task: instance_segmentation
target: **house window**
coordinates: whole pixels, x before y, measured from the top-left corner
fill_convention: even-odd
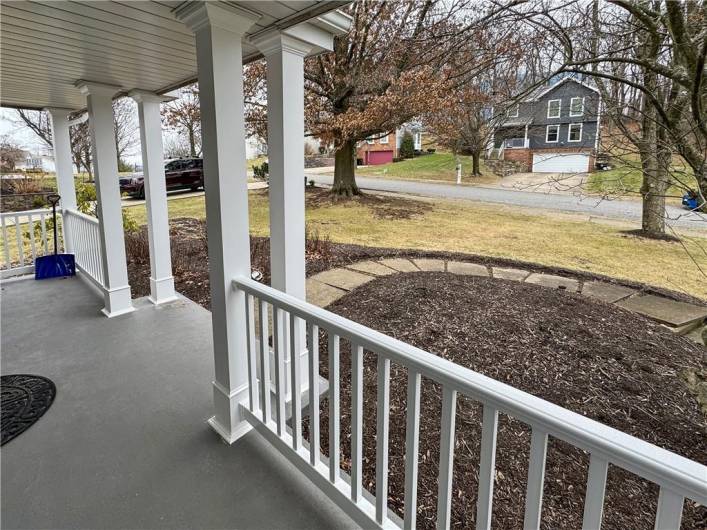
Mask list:
[[[557,143],[559,139],[559,133],[560,125],[548,125],[546,129],[546,143]]]
[[[578,124],[570,124],[568,132],[568,142],[580,142],[582,138],[582,123]]]
[[[516,105],[512,107],[508,110],[507,115],[510,118],[514,118],[519,116],[519,104],[516,104]]]
[[[570,103],[570,107],[569,116],[582,116],[584,113],[584,97],[572,97]]]
[[[389,142],[388,134],[384,135],[385,136],[380,137],[379,142],[381,144],[388,144]]]
[[[372,136],[367,138],[366,137],[366,142],[371,145],[375,143],[375,141],[373,137]]]
[[[414,135],[414,149],[416,150],[420,150],[422,149],[422,145],[421,132],[416,132]]]
[[[547,118],[560,118],[561,112],[561,99],[557,99],[548,101]]]

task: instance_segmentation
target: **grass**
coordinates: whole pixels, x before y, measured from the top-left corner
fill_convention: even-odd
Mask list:
[[[392,163],[358,168],[356,175],[408,180],[427,180],[452,183],[456,182],[456,159],[453,154],[440,152]],[[471,156],[461,156],[463,182],[485,183],[498,181],[498,177],[489,171],[481,160],[481,167],[482,177],[469,177],[472,167]]]
[[[642,172],[639,161],[630,160],[625,163],[619,163],[616,167],[606,171],[598,171],[591,173],[586,186],[586,192],[612,196],[640,197],[640,190],[642,183]],[[676,160],[671,167],[671,173],[677,181],[672,184],[666,192],[670,203],[679,203],[686,187],[696,188],[697,184],[692,174],[685,165]]]
[[[408,214],[412,207],[419,211],[407,219],[388,216],[381,218],[373,208],[354,200],[328,203],[307,210],[307,222],[335,242],[383,247],[454,251],[527,261],[546,265],[586,271],[649,284],[687,293],[707,300],[707,282],[695,263],[707,272],[707,238],[684,234],[683,243],[649,240],[625,234],[622,227],[587,222],[571,216],[539,215],[508,207],[472,204],[461,201],[443,200],[428,201],[404,200],[391,207]],[[251,233],[266,237],[269,232],[267,192],[251,191],[250,196]],[[169,200],[169,214],[171,218],[182,217],[204,218],[204,197]],[[138,222],[145,223],[145,205],[130,207],[130,212]]]

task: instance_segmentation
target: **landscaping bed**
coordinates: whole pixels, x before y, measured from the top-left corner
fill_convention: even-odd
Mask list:
[[[331,311],[488,376],[694,460],[707,464],[707,432],[703,415],[681,376],[687,369],[703,368],[703,348],[636,314],[582,296],[517,282],[444,273],[413,273],[380,277],[354,290],[328,307]],[[531,430],[521,422],[500,414],[493,519],[493,528],[522,528]],[[543,528],[581,528],[589,455],[550,437],[544,489]],[[453,527],[464,528],[475,525],[482,413],[480,405],[465,397],[458,398],[453,491]],[[423,377],[421,404],[418,527],[435,527],[442,388]],[[658,488],[614,466],[609,467],[604,528],[653,528]],[[407,369],[391,364],[390,406],[390,505],[401,516],[403,512],[405,424]],[[364,353],[364,485],[375,492],[376,372],[375,355]],[[351,362],[349,344],[341,340],[342,467],[350,469]],[[686,500],[683,528],[703,528],[707,523],[707,510]],[[321,406],[323,451],[328,452],[328,402]],[[322,333],[320,342],[321,374],[327,378],[327,337]]]
[[[638,315],[578,295],[529,284],[481,277],[421,272],[380,277],[352,291],[327,309],[601,422],[702,463],[707,462],[707,434],[704,417],[684,380],[686,371],[705,371],[703,348]],[[542,522],[546,528],[580,527],[589,455],[550,437]],[[500,415],[493,528],[522,528],[530,433],[519,421]],[[513,267],[586,279],[611,280],[601,276],[513,261],[454,253],[399,250],[335,244],[316,233],[309,233],[306,247],[307,275],[379,256],[434,257]],[[457,408],[457,430],[453,491],[453,519],[455,528],[474,526],[481,419],[481,406],[461,396]],[[208,308],[210,299],[204,222],[193,219],[172,220],[172,258],[177,291]],[[441,389],[423,377],[422,418],[420,441],[419,527],[432,528],[435,524]],[[658,488],[610,466],[604,528],[652,528]],[[393,365],[391,372],[390,506],[402,515],[406,369]],[[375,492],[376,369],[374,355],[365,353],[364,486]],[[149,252],[145,230],[126,239],[133,296],[149,295]],[[341,383],[342,467],[350,467],[350,355],[347,342],[342,340]],[[269,239],[251,237],[251,262],[269,284]],[[683,529],[707,526],[707,512],[686,502]],[[678,299],[695,302],[695,298],[630,282],[615,282]],[[327,400],[322,401],[322,448],[327,451]],[[326,338],[321,334],[321,374],[328,378]],[[382,207],[381,216],[391,215]]]

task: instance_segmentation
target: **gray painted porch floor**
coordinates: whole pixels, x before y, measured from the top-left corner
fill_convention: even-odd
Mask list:
[[[185,299],[160,308],[143,302],[136,312],[108,320],[100,314],[101,300],[79,279],[25,280],[2,284],[2,373],[33,373],[51,378],[58,388],[53,406],[34,426],[2,448],[2,494],[0,523],[3,528],[197,528],[354,528],[354,523],[320,493],[254,431],[227,447],[204,422],[211,415],[213,366],[209,312]]]

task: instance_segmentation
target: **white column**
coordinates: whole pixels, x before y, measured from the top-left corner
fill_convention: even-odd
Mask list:
[[[151,294],[149,298],[152,303],[159,304],[175,300],[174,279],[172,273],[166,184],[164,168],[160,103],[175,99],[140,90],[133,90],[128,94],[138,103],[138,109],[142,154],[144,183],[147,217],[151,270],[150,280]]]
[[[111,317],[133,311],[130,288],[128,280],[123,228],[121,200],[118,177],[117,154],[113,121],[112,98],[118,91],[119,87],[84,81],[79,81],[75,84],[87,98],[87,105],[89,117],[89,127],[92,143],[92,157],[98,204],[98,214],[104,284],[103,288],[105,305],[103,311],[106,316]]]
[[[69,122],[68,116],[73,111],[66,109],[49,108],[45,110],[50,114],[54,160],[58,194],[62,197],[60,203],[62,210],[70,209],[75,210],[77,206],[72,157]],[[72,236],[67,223],[62,223],[63,235],[65,248],[68,253],[73,252]]]
[[[271,271],[271,286],[306,301],[305,282],[305,201],[304,168],[304,58],[312,49],[312,45],[292,36],[275,32],[264,36],[254,42],[266,58],[267,66],[267,95],[270,235]],[[297,350],[302,366],[302,390],[308,388],[306,337],[304,322],[300,322],[295,337]],[[286,391],[290,395],[290,378],[286,379]],[[286,364],[287,373],[292,359],[288,358]]]
[[[234,6],[212,2],[185,3],[176,13],[195,33],[196,39],[205,181],[207,225],[215,370],[213,389],[215,412],[209,423],[227,443],[232,443],[251,429],[241,415],[238,404],[247,402],[248,394],[245,294],[232,288],[231,283],[236,276],[249,277],[251,272],[249,238],[248,197],[246,169],[243,93],[242,38],[257,17]]]

